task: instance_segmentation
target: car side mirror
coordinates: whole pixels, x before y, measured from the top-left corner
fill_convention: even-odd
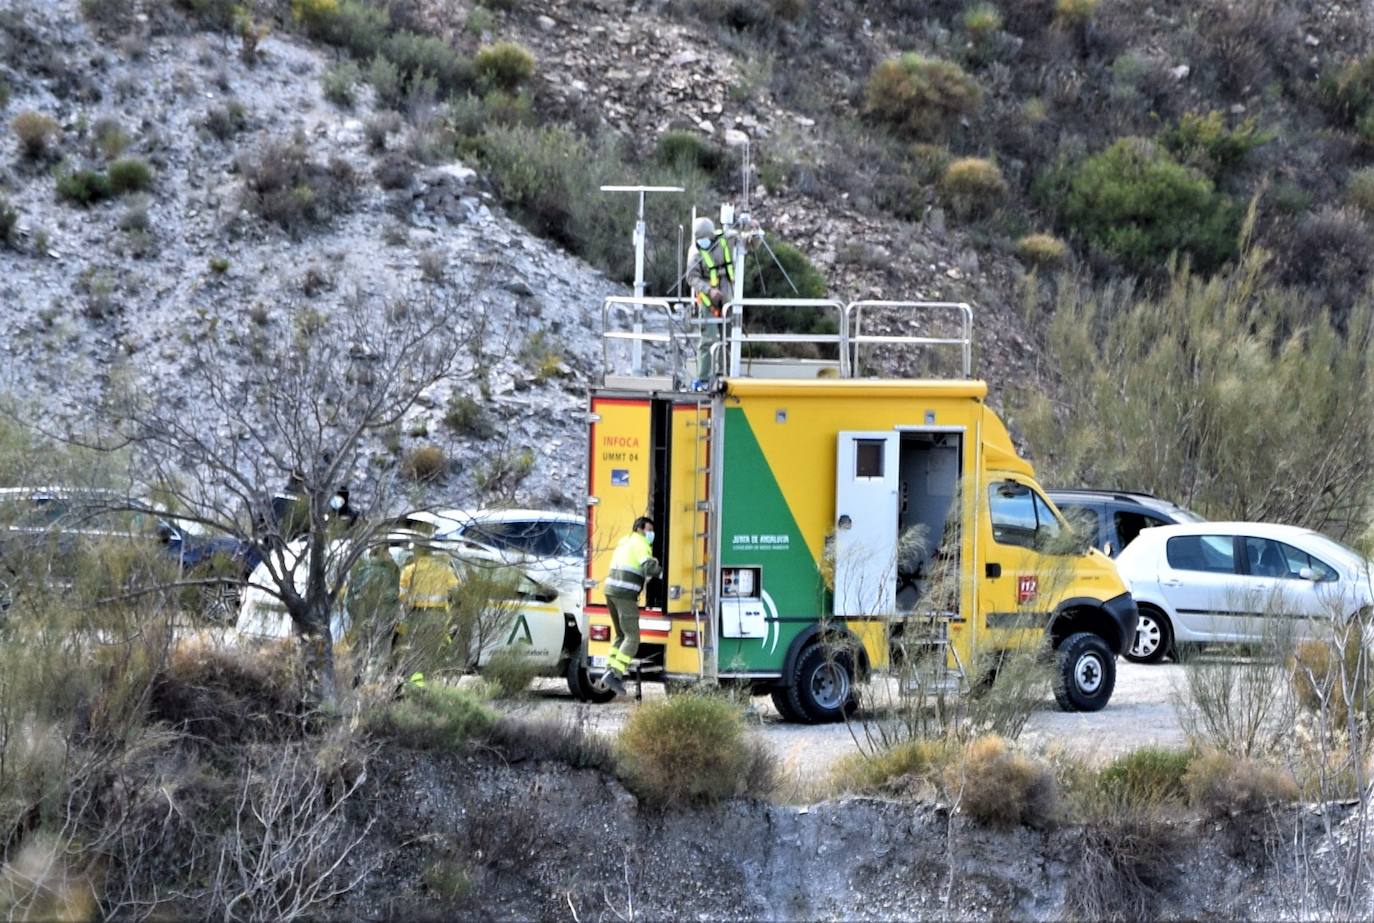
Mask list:
[[[1298,576],[1302,579],[1310,581],[1314,581],[1318,579],[1318,575],[1316,571],[1310,567],[1301,567],[1298,572]]]
[[[1113,543],[1109,541],[1104,545],[1103,552],[1109,557],[1113,557]]]

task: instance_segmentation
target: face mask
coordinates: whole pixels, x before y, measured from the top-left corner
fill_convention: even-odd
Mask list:
[[[653,542],[655,537],[655,533],[651,530],[644,533],[646,539],[651,545]]]
[[[706,249],[710,247],[711,243],[711,238],[698,238],[696,242],[700,249]]]
[[[340,510],[344,504],[343,498],[336,494],[331,499],[329,502],[330,507],[334,510]]]

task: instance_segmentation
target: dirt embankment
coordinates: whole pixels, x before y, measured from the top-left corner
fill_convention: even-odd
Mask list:
[[[376,824],[350,864],[377,863],[377,870],[345,898],[350,911],[370,917],[471,915],[481,917],[595,920],[634,919],[1060,919],[1081,916],[1082,889],[1089,887],[1088,862],[1102,849],[1103,833],[1076,826],[1002,831],[977,827],[942,805],[852,797],[803,807],[739,801],[708,809],[664,814],[642,807],[619,783],[598,772],[539,762],[508,763],[496,757],[446,758],[393,750],[373,765],[372,803]],[[1165,874],[1139,887],[1150,916],[1161,918],[1297,916],[1283,898],[1285,858],[1237,859],[1234,841],[1214,825],[1179,821]],[[463,869],[464,886],[437,895],[435,868]]]

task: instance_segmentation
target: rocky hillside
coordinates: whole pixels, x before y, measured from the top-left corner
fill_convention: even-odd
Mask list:
[[[455,160],[427,167],[411,165],[400,179],[379,178],[379,169],[404,139],[401,125],[371,127],[365,105],[351,112],[323,99],[320,78],[328,62],[319,50],[286,34],[264,38],[252,65],[242,62],[229,39],[165,10],[117,40],[95,30],[74,2],[9,4],[0,21],[10,122],[26,111],[46,114],[54,123],[41,156],[26,155],[16,131],[5,137],[0,195],[17,216],[6,248],[0,248],[0,387],[42,403],[92,399],[121,368],[149,378],[170,403],[195,415],[198,396],[178,379],[184,344],[211,323],[240,330],[242,350],[222,356],[225,376],[243,376],[253,363],[255,338],[291,336],[290,316],[304,305],[326,314],[353,297],[379,302],[459,295],[487,317],[485,390],[464,394],[481,406],[483,439],[452,431],[443,421],[452,393],[431,393],[391,441],[373,448],[383,462],[423,443],[445,447],[454,470],[437,490],[443,500],[468,501],[475,462],[495,451],[535,450],[532,473],[519,488],[521,500],[565,506],[580,490],[585,382],[601,358],[596,329],[601,298],[620,289],[599,273],[508,220],[474,172]],[[269,157],[320,167],[332,187],[310,215],[264,218],[250,188]],[[102,171],[115,159],[144,161],[152,176],[146,188],[82,204],[57,191],[62,178],[79,169]]]

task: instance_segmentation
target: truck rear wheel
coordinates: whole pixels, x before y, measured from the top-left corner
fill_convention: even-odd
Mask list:
[[[612,700],[616,695],[613,690],[599,687],[594,684],[584,661],[580,656],[575,655],[570,658],[565,672],[569,688],[575,700],[597,704],[604,704]]]
[[[827,651],[821,644],[814,644],[801,653],[794,673],[785,692],[790,708],[811,723],[827,723],[841,720],[857,709],[857,694],[855,688],[853,658],[848,651]]]
[[[801,712],[795,709],[791,700],[790,690],[786,688],[775,688],[770,694],[772,703],[783,720],[790,723],[809,723],[809,719]]]
[[[1100,636],[1087,632],[1079,632],[1066,637],[1057,648],[1057,670],[1054,683],[1055,699],[1062,710],[1091,712],[1101,710],[1110,700],[1115,681],[1115,656],[1108,644]]]

